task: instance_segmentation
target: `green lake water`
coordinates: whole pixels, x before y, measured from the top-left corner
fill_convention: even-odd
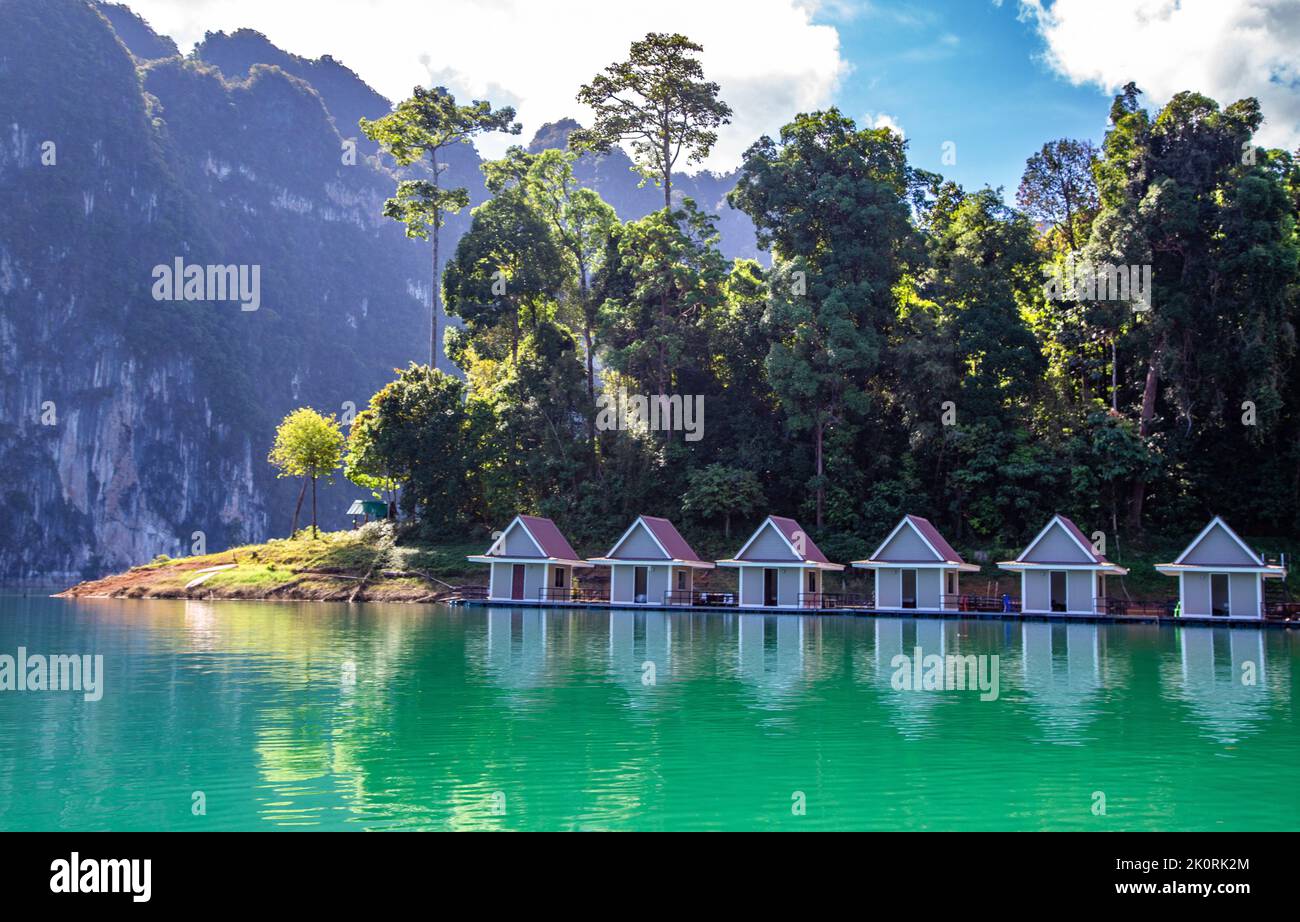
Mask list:
[[[0,595],[0,654],[101,654],[103,699],[89,702],[78,692],[0,691],[0,829],[283,829],[674,830],[684,829],[1075,830],[1252,830],[1300,828],[1300,725],[1296,718],[1300,631],[869,618],[519,610],[425,606],[59,600]],[[894,689],[894,656],[922,654],[997,656],[999,696],[985,702],[978,692]]]

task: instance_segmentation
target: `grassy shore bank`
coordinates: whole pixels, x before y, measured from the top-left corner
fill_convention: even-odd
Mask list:
[[[355,530],[321,533],[314,539],[308,529],[289,539],[278,539],[200,556],[176,559],[163,556],[125,572],[81,583],[58,595],[73,598],[254,599],[433,602],[449,596],[457,586],[485,583],[485,572],[466,561],[466,555],[483,551],[482,542],[434,544],[406,539],[388,523],[374,523]]]

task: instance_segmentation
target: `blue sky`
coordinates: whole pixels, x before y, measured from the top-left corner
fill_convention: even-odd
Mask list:
[[[659,0],[364,0],[125,0],[187,52],[206,32],[252,27],[289,52],[312,58],[332,54],[391,100],[403,99],[415,85],[446,85],[460,98],[481,98],[516,107],[527,139],[545,122],[586,115],[574,98],[578,88],[649,31],[682,32],[704,46],[703,66],[736,112],[704,166],[721,172],[736,167],[744,150],[762,133],[774,134],[796,113],[835,105],[862,124],[885,117],[904,130],[915,165],[942,173],[973,189],[989,184],[1013,199],[1026,158],[1050,140],[1063,137],[1102,139],[1113,92],[1132,79],[1147,93],[1147,104],[1156,108],[1180,90],[1197,89],[1225,104],[1248,95],[1260,98],[1267,121],[1256,141],[1272,146],[1300,147],[1300,3],[1295,0]],[[515,138],[485,137],[478,145],[485,156],[498,157]],[[956,143],[956,163],[941,163],[943,142]]]
[[[968,188],[1002,185],[1008,200],[1013,200],[1026,159],[1047,141],[1058,137],[1090,138],[1099,143],[1105,131],[1111,96],[1094,85],[1074,85],[1043,61],[1044,42],[1031,23],[1019,21],[1014,3],[998,6],[969,0],[943,0],[922,5],[902,4],[829,21],[836,23],[845,57],[852,67],[835,96],[836,105],[861,123],[884,112],[904,130],[912,163],[952,178]],[[956,142],[956,164],[940,162],[944,141]]]

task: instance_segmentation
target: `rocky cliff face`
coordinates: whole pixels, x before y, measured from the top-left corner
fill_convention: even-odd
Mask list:
[[[0,0],[0,321],[0,580],[61,582],[123,568],[161,554],[189,553],[198,539],[214,550],[287,532],[299,484],[276,479],[265,460],[278,419],[298,405],[345,414],[389,380],[395,367],[426,359],[429,250],[380,214],[393,185],[356,129],[357,118],[382,116],[390,104],[337,61],[309,61],[284,53],[255,32],[212,33],[185,59],[125,7],[74,0]],[[181,259],[184,265],[259,267],[260,299],[254,312],[229,299],[159,301],[154,296],[155,270]],[[636,180],[617,157],[586,169],[626,218],[650,210],[633,206]],[[447,178],[481,201],[485,194],[472,147],[456,151]],[[337,527],[356,488],[340,484],[321,491],[322,522]],[[467,212],[450,222],[445,240],[448,253],[469,220]],[[346,156],[349,138],[358,138],[356,158]]]

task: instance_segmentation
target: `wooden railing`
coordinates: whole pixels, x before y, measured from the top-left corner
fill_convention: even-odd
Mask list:
[[[1266,602],[1264,611],[1266,619],[1271,620],[1291,621],[1300,620],[1300,602],[1294,601],[1275,601],[1273,602]]]
[[[1018,613],[1021,609],[1020,599],[1000,596],[987,596],[964,594],[944,594],[943,599],[943,607],[947,610],[990,613]]]
[[[1098,597],[1095,609],[1097,613],[1111,616],[1154,617],[1173,617],[1178,599],[1156,600],[1135,600],[1111,597]]]
[[[874,597],[870,594],[860,594],[837,592],[805,592],[798,595],[799,606],[803,608],[822,609],[835,609],[839,608],[854,609],[870,609],[874,604]]]
[[[595,603],[609,602],[608,596],[605,592],[595,589],[586,589],[579,587],[544,587],[539,589],[539,601],[550,602]]]
[[[680,590],[670,590],[664,593],[664,604],[675,606],[714,607],[736,607],[738,603],[737,593],[724,591]]]

